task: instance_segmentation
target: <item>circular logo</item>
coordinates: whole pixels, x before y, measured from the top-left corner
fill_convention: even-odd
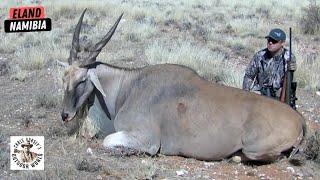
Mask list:
[[[10,160],[11,162],[10,164],[11,170],[44,170],[44,137],[42,136],[11,136],[10,141],[10,146],[11,156]]]

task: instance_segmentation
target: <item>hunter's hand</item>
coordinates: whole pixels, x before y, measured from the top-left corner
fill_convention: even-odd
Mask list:
[[[290,70],[295,71],[296,69],[296,62],[292,61],[289,61],[288,64],[288,70]]]

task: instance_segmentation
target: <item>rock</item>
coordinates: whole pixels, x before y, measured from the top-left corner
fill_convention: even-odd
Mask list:
[[[295,173],[295,170],[291,167],[287,167],[286,169],[292,173]]]
[[[303,178],[304,176],[304,174],[299,172],[299,173],[296,174],[296,176]]]
[[[232,159],[233,162],[237,163],[241,163],[241,157],[239,156],[233,156]]]
[[[265,174],[258,174],[258,177],[262,179],[263,178],[267,175]]]
[[[189,173],[187,172],[189,171],[187,171],[183,169],[181,170],[176,171],[177,176],[182,176]]]
[[[91,148],[88,148],[86,152],[87,152],[88,155],[92,155],[93,153],[93,152]]]
[[[204,162],[204,166],[207,168],[208,168],[215,165],[213,162]]]
[[[209,179],[211,177],[208,175],[204,175],[203,178],[205,179]]]
[[[319,97],[320,95],[320,91],[317,91],[316,93]]]

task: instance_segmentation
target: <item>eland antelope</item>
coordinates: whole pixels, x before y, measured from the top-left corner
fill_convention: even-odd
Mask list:
[[[107,148],[123,147],[140,151],[153,155],[157,153],[168,155],[179,155],[204,160],[217,160],[225,158],[239,151],[248,160],[267,161],[273,161],[283,152],[299,145],[303,139],[305,127],[305,120],[300,114],[285,104],[269,98],[239,89],[216,84],[203,79],[193,70],[185,66],[170,64],[152,65],[141,68],[133,69],[124,68],[97,61],[96,58],[115,32],[122,15],[118,19],[101,41],[89,47],[82,48],[79,43],[79,35],[85,10],[79,20],[74,33],[68,61],[69,65],[63,78],[65,91],[64,95],[63,108],[61,115],[64,122],[72,121],[80,107],[84,104],[90,95],[94,94],[102,97],[105,114],[112,120],[116,132],[109,134],[104,140],[103,145]]]

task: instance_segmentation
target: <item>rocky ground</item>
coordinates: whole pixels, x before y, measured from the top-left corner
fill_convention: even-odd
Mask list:
[[[53,83],[55,80],[53,74],[55,70],[51,68],[45,70],[33,71],[29,73],[23,82],[10,78],[10,73],[6,69],[11,57],[2,55],[0,59],[0,95],[1,99],[0,108],[0,179],[112,179],[320,179],[320,165],[308,159],[302,166],[295,166],[291,164],[284,158],[274,163],[268,164],[249,164],[235,163],[228,159],[222,161],[208,162],[183,157],[159,155],[154,157],[143,155],[121,156],[115,156],[104,150],[101,145],[103,139],[93,139],[77,138],[68,135],[66,129],[62,124],[60,118],[60,105],[61,97],[52,100],[43,95],[60,89]],[[45,137],[45,171],[13,171],[9,170],[9,138],[14,135],[39,135]],[[299,99],[297,103],[299,112],[301,112],[306,119],[309,130],[315,130],[320,128],[320,96],[306,90],[298,89],[297,94]]]

